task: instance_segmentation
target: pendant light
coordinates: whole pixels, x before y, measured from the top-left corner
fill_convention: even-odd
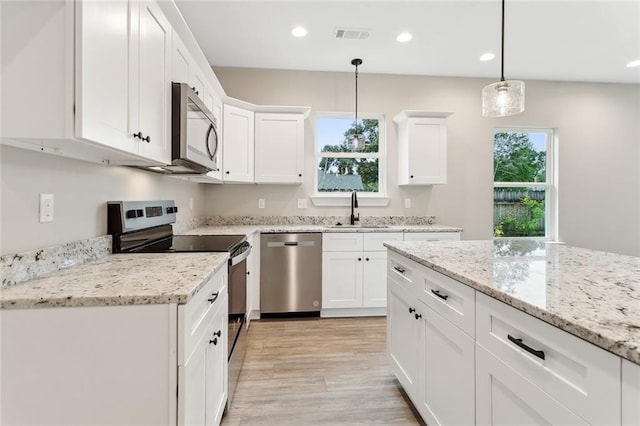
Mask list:
[[[363,134],[360,133],[360,127],[358,121],[358,67],[363,63],[362,59],[355,58],[350,63],[355,66],[355,121],[354,126],[355,132],[350,138],[347,143],[348,149],[352,151],[362,151],[365,147],[366,142]]]
[[[504,57],[505,11],[505,0],[502,0],[502,34],[501,57],[501,78],[499,82],[485,86],[482,91],[482,115],[485,117],[504,117],[517,114],[524,111],[525,85],[523,81],[513,80],[505,80],[504,75]]]

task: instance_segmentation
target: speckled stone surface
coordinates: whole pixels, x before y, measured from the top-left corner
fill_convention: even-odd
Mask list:
[[[0,293],[0,308],[9,309],[53,307],[106,306],[112,305],[186,303],[220,268],[227,267],[228,253],[167,253],[163,254],[115,254],[43,277],[2,289]]]
[[[346,215],[342,216],[217,216],[205,218],[203,221],[198,221],[199,226],[224,226],[247,225],[310,225],[331,226],[340,223],[345,224],[349,223],[349,216]],[[436,216],[369,216],[361,214],[358,224],[364,226],[395,225],[434,225],[436,222]]]
[[[303,224],[291,225],[263,224],[261,225],[256,224],[252,225],[213,225],[200,227],[184,233],[194,235],[209,235],[218,234],[223,235],[242,234],[249,235],[255,232],[267,233],[290,232],[304,233],[313,232],[333,233],[340,232],[462,232],[461,228],[439,225],[372,225],[374,224],[352,226],[348,225],[337,226],[333,225],[321,225]]]
[[[560,244],[520,240],[482,241],[436,241],[394,242],[384,243],[389,249],[470,286],[477,290],[635,363],[640,365],[640,258],[573,247]]]
[[[103,258],[111,253],[112,240],[110,235],[85,240],[81,240],[56,246],[9,255],[0,257],[0,271],[2,278],[2,288],[33,279],[51,272]]]

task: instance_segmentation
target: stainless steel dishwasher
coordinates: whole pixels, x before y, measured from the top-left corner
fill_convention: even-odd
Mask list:
[[[272,233],[261,235],[260,302],[261,317],[304,316],[319,316],[321,307],[322,287],[322,233]]]

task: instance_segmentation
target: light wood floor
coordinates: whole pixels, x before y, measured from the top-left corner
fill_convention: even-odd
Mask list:
[[[374,424],[423,425],[406,401],[399,384],[391,372],[386,352],[386,318],[343,318],[338,319],[269,320],[252,321],[248,336],[248,350],[232,404],[222,421],[223,426],[252,425],[350,425]]]

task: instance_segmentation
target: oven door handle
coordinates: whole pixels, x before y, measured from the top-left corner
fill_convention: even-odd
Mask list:
[[[248,250],[244,251],[238,255],[230,258],[229,260],[229,264],[230,266],[234,266],[244,261],[248,257],[251,252],[251,245],[247,242]]]

